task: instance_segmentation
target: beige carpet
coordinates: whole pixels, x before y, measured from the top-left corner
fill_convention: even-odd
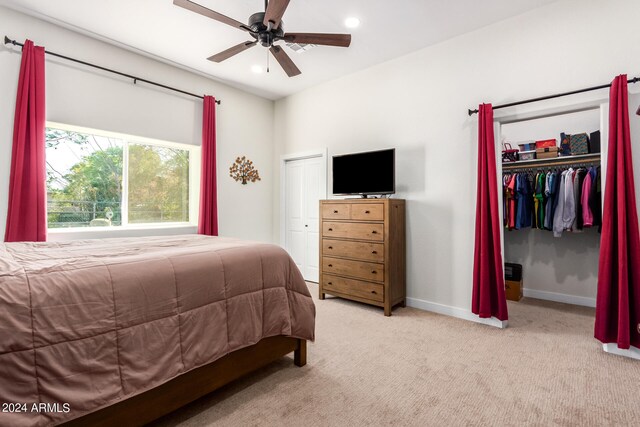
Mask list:
[[[160,420],[159,426],[374,426],[477,425],[481,426],[524,425],[640,425],[640,362],[604,353],[592,335],[594,309],[526,299],[518,303],[509,303],[510,317],[509,328],[503,330],[409,308],[397,309],[390,318],[384,318],[381,309],[338,299],[317,300],[317,341],[309,345],[307,367],[295,368],[291,358],[284,358],[249,378],[243,379]],[[312,295],[317,295],[317,285],[310,284]]]

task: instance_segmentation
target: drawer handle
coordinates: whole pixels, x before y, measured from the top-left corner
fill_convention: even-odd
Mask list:
[[[373,274],[377,274],[377,271],[373,270],[370,272]]]
[[[333,231],[333,229],[332,228],[328,228],[328,231]]]
[[[377,251],[373,250],[375,251],[372,251],[372,254],[377,254]]]
[[[338,210],[334,210],[333,213],[336,214],[338,213]]]
[[[378,293],[374,290],[372,290],[371,292],[372,294],[376,294]]]
[[[328,267],[332,267],[332,264],[328,264]]]
[[[367,210],[366,209],[365,214],[369,214],[370,212],[371,211]]]
[[[328,246],[328,249],[331,250],[334,248],[332,246]]]
[[[332,282],[327,282],[327,284],[332,285]]]
[[[374,230],[373,229],[372,234],[377,234],[377,232],[378,231]]]

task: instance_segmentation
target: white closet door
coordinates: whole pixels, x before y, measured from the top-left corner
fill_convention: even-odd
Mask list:
[[[305,211],[304,198],[304,160],[290,161],[286,163],[286,183],[285,190],[286,228],[285,247],[300,270],[304,273],[305,259],[305,220],[304,215]]]
[[[323,195],[325,186],[324,171],[322,163],[322,158],[311,158],[305,160],[305,203],[306,255],[305,270],[302,272],[306,280],[318,282],[319,278],[319,200]]]
[[[325,170],[323,166],[323,157],[286,161],[285,202],[285,209],[286,213],[285,222],[285,247],[302,273],[305,280],[316,282],[319,280],[319,200],[325,196],[326,186]]]

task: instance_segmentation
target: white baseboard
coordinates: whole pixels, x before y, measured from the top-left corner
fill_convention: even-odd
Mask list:
[[[479,323],[500,328],[506,328],[508,324],[508,321],[502,321],[494,317],[490,318],[481,318],[470,311],[460,308],[441,304],[414,298],[406,298],[406,305],[410,307],[445,315]]]
[[[420,309],[462,319],[500,328],[504,328],[508,326],[508,321],[501,321],[496,318],[481,318],[474,314],[469,310],[441,304],[415,298],[406,298],[406,304],[411,307]],[[588,307],[596,307],[596,298],[582,297],[546,291],[542,291],[524,288],[523,292],[525,297],[533,298]]]
[[[535,290],[533,289],[524,288],[523,291],[524,296],[537,299],[545,300],[576,305],[595,308],[596,304],[596,299],[592,298],[576,296],[546,291]]]
[[[609,343],[607,344],[603,344],[603,349],[605,352],[626,357],[638,360],[640,360],[640,349],[632,346],[628,349],[620,349],[617,344],[613,343]]]

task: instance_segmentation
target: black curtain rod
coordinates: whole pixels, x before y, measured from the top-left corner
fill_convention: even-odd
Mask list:
[[[155,82],[111,69],[90,63],[52,52],[45,49],[46,54],[95,68],[115,74],[132,79],[135,85],[139,81],[173,91],[201,99],[205,97],[185,91],[172,87]],[[9,38],[5,35],[4,39],[4,43],[22,47],[25,45]],[[219,100],[214,101],[219,105],[222,102]]]
[[[581,89],[562,93],[535,98],[525,100],[496,106],[493,107],[493,110],[515,106],[530,103],[551,99],[582,93],[606,88],[611,87],[611,83],[607,84]],[[635,83],[640,82],[640,77],[634,77],[636,78],[629,79],[627,83]],[[470,116],[479,112],[477,109],[468,109],[468,115]]]

